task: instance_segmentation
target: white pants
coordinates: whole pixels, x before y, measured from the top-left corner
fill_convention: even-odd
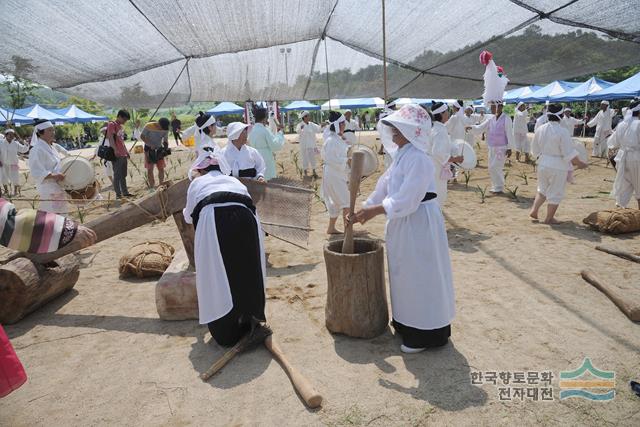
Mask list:
[[[306,170],[310,168],[311,169],[315,170],[316,164],[316,151],[315,147],[305,147],[301,146],[300,151],[302,158],[303,169]]]
[[[616,195],[616,205],[623,207],[627,207],[633,195],[635,194],[635,198],[640,200],[640,160],[625,160],[624,163],[625,168],[622,182],[613,185],[619,185],[619,189]],[[616,180],[619,180],[618,176],[616,176]]]
[[[538,179],[538,186],[537,191],[544,196],[545,196],[549,204],[559,205],[564,196],[567,182],[567,170],[564,170],[540,166],[537,173]]]
[[[596,132],[593,143],[592,154],[594,156],[602,157],[606,155],[608,150],[607,141],[607,136]]]
[[[489,160],[488,167],[492,185],[491,192],[504,192],[504,183],[505,183],[503,170],[506,158],[506,154],[507,146],[503,147],[489,147]]]
[[[322,196],[329,214],[330,218],[338,218],[344,208],[349,208],[350,204],[350,199],[346,174],[344,173],[340,174],[325,165],[323,172],[322,187]]]
[[[12,165],[5,163],[2,167],[2,184],[5,185],[12,184],[15,186],[20,186],[19,166],[18,164]]]
[[[516,150],[521,153],[529,154],[530,152],[530,142],[528,138],[527,134],[514,134],[514,139],[516,147]]]
[[[39,205],[39,210],[47,212],[58,213],[68,213],[70,210],[70,206],[68,202],[68,195],[59,184],[51,180],[44,180],[44,182],[36,185],[41,201]]]

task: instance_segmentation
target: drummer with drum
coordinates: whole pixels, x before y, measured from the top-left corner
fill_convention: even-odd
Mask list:
[[[41,200],[39,209],[43,211],[57,213],[67,213],[70,209],[67,199],[67,195],[60,183],[66,178],[61,169],[60,159],[53,145],[55,142],[55,132],[53,123],[45,120],[40,120],[36,122],[32,136],[31,143],[32,148],[29,157],[29,165],[31,176],[35,179],[37,189]]]

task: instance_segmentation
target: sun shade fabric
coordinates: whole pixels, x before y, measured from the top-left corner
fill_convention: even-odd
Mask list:
[[[45,0],[4,0],[0,23],[6,35],[0,54],[0,71],[26,78],[70,94],[81,96],[115,107],[156,107],[174,85],[163,105],[174,106],[192,101],[247,100],[284,100],[370,97],[383,96],[381,5],[380,1],[315,0],[241,1],[231,4],[226,0],[67,0],[53,3]],[[638,63],[640,56],[640,10],[637,0],[492,1],[488,2],[417,0],[385,0],[388,68],[388,97],[475,98],[481,94],[483,68],[477,57],[483,48],[492,51],[497,64],[503,66],[513,88],[542,81],[559,80]],[[327,67],[330,85],[327,89]]]

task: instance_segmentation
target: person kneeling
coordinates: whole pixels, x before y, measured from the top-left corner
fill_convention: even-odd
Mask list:
[[[183,211],[185,221],[195,226],[195,252],[196,282],[200,324],[207,324],[213,338],[221,346],[233,346],[248,332],[256,321],[265,322],[265,294],[266,266],[263,239],[264,233],[255,212],[255,207],[246,187],[236,177],[228,176],[231,170],[221,153],[203,152],[191,167],[189,176],[192,181],[188,189],[186,206]]]

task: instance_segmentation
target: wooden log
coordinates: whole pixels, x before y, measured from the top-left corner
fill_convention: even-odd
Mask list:
[[[195,230],[192,224],[187,224],[184,219],[182,211],[180,211],[173,214],[173,217],[180,234],[186,254],[188,258],[190,267],[195,268],[194,248],[195,234]]]
[[[640,256],[635,255],[631,253],[602,246],[596,246],[595,249],[601,251],[635,262],[640,263]]]
[[[351,218],[354,214],[355,204],[359,189],[362,176],[362,172],[364,164],[364,153],[360,151],[356,151],[352,154],[351,165],[351,170],[349,186],[350,188],[350,201],[349,214]],[[348,223],[345,227],[344,239],[343,242],[342,253],[347,254],[351,254],[354,252],[353,233],[353,223]]]
[[[383,247],[378,241],[366,239],[354,239],[354,254],[342,254],[341,250],[343,242],[338,240],[327,243],[324,248],[324,255],[328,279],[327,298],[325,309],[326,326],[329,331],[354,337],[367,338],[375,337],[385,331],[389,320],[384,273],[384,252]]]
[[[31,260],[24,258],[17,258],[10,261],[0,267],[0,324],[11,324],[18,321],[28,314],[60,295],[73,288],[79,278],[79,262],[75,256],[71,255],[61,258],[47,267],[35,264]]]
[[[634,289],[628,289],[632,292],[622,292],[622,290],[617,287],[607,284],[595,276],[594,272],[587,270],[583,270],[581,273],[582,278],[605,294],[631,321],[640,321],[640,294],[636,292],[635,294],[633,293]]]

